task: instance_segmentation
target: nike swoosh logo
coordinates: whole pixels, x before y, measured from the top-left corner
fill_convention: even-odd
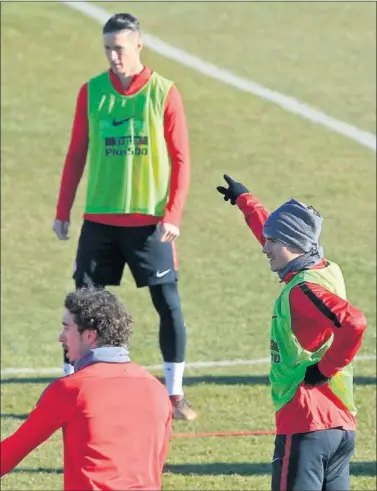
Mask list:
[[[118,126],[122,124],[123,124],[130,119],[132,118],[129,117],[127,118],[126,118],[122,120],[116,121],[114,118],[112,123],[113,125],[114,126]]]
[[[172,269],[167,269],[169,270],[166,270],[162,272],[157,271],[156,276],[158,278],[160,278],[164,276],[170,272],[171,270]]]

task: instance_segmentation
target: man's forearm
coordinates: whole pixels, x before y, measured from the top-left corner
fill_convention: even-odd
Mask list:
[[[190,174],[188,166],[184,164],[180,164],[178,169],[171,176],[169,201],[167,205],[164,217],[165,222],[173,224],[179,228],[180,226],[182,215],[187,198],[189,189]]]
[[[15,433],[1,442],[1,448],[0,452],[1,462],[1,476],[5,475],[17,466],[30,452],[36,448],[52,434],[61,424],[55,418],[59,413],[52,414],[44,413],[44,409],[38,407],[30,414],[28,418]]]
[[[74,395],[69,395],[62,391],[61,383],[58,379],[46,388],[41,397],[35,409],[31,412],[26,420],[18,429],[15,433],[2,441],[0,454],[1,462],[1,475],[8,473],[25,457],[34,449],[47,439],[58,429],[63,426],[73,410]]]
[[[70,217],[70,213],[85,166],[86,153],[85,151],[85,156],[82,154],[73,154],[68,153],[66,159],[62,175],[56,212],[56,219],[64,221],[68,221]]]
[[[34,449],[28,445],[28,441],[22,440],[16,433],[7,438],[1,442],[0,452],[1,458],[1,476],[6,474],[16,467],[19,462]]]
[[[236,203],[239,208],[243,213],[247,224],[254,235],[262,246],[265,244],[265,239],[263,235],[263,226],[269,214],[268,212],[256,197],[248,193],[240,195],[237,199]]]
[[[334,341],[321,360],[318,365],[318,367],[323,374],[328,377],[334,376],[337,372],[341,370],[347,365],[352,362],[360,348],[362,343],[363,336],[367,326],[366,319],[362,313],[350,306],[352,310],[352,316],[344,319],[340,328],[334,328]]]

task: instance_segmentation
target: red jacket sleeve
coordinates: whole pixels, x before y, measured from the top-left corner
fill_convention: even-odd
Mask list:
[[[189,141],[185,113],[180,93],[174,85],[170,90],[165,103],[164,122],[164,133],[167,146],[171,161],[172,170],[171,170],[170,193],[169,200],[167,204],[163,221],[174,225],[180,227],[181,218],[188,193],[190,181],[190,160]]]
[[[87,111],[87,82],[80,89],[77,99],[75,114],[72,129],[70,145],[67,153],[63,170],[62,175],[56,213],[56,219],[64,221],[68,221],[70,217],[70,213],[76,194],[78,186],[84,170],[87,154],[89,137],[88,135],[89,127]]]
[[[319,363],[318,367],[325,376],[332,377],[353,360],[361,345],[364,332],[367,326],[365,316],[347,301],[319,285],[310,283],[305,283],[294,286],[290,293],[290,305],[292,329],[302,347],[310,351],[316,351],[333,333],[334,337],[331,345]]]
[[[26,420],[18,429],[15,433],[2,441],[0,454],[1,458],[1,477],[9,472],[34,449],[47,439],[58,429],[64,425],[67,419],[71,416],[69,408],[69,404],[66,394],[62,394],[62,387],[59,381],[55,381],[43,393],[35,409],[31,412]],[[72,412],[74,408],[72,404]]]
[[[255,196],[248,193],[245,193],[238,197],[236,203],[240,210],[243,212],[245,220],[252,232],[262,246],[266,243],[263,235],[263,226],[269,214],[268,212]]]

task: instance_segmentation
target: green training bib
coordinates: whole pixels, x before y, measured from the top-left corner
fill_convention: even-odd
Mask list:
[[[338,265],[330,262],[326,268],[306,270],[299,273],[285,286],[275,303],[272,320],[270,345],[271,357],[271,364],[270,377],[273,407],[277,411],[290,401],[294,396],[300,383],[304,380],[306,368],[320,361],[326,351],[331,345],[333,341],[333,336],[315,352],[311,352],[304,349],[291,329],[291,323],[289,295],[293,287],[301,283],[307,282],[320,285],[346,300],[346,291],[342,273]],[[353,400],[353,366],[349,364],[329,381],[329,387],[351,413],[355,415],[357,411]]]
[[[89,171],[85,212],[95,214],[110,213],[129,214],[136,213],[157,216],[163,216],[169,196],[171,166],[164,135],[164,108],[167,95],[173,83],[154,72],[146,85],[134,95],[126,96],[120,94],[113,88],[107,71],[90,80],[88,84],[89,155]]]

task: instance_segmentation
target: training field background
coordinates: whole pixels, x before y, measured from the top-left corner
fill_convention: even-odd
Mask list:
[[[357,446],[352,463],[352,490],[376,490],[376,323],[375,312],[376,290],[376,150],[270,103],[145,48],[142,61],[176,82],[184,99],[190,134],[192,158],[192,183],[178,244],[180,264],[180,288],[188,332],[187,362],[217,362],[186,368],[186,395],[200,415],[195,422],[174,422],[174,432],[225,432],[275,429],[268,382],[269,324],[273,300],[281,289],[239,211],[223,202],[215,189],[225,172],[244,183],[271,210],[291,196],[314,205],[325,217],[322,243],[328,258],[341,264],[346,280],[349,300],[365,312],[369,325],[355,370],[355,395],[359,410]],[[1,3],[1,425],[2,439],[14,431],[26,417],[47,384],[57,376],[63,360],[58,340],[64,295],[74,286],[71,277],[84,200],[85,180],[81,184],[73,211],[70,241],[60,243],[51,231],[63,162],[69,139],[77,92],[83,82],[106,68],[99,22],[59,2]],[[339,120],[376,135],[376,5],[372,3],[188,3],[97,2],[110,13],[128,11],[139,17],[145,31],[173,46],[270,89],[295,98]],[[273,436],[178,438],[172,440],[163,483],[165,489],[269,489]],[[59,431],[0,482],[3,490],[41,490],[62,489],[62,439]],[[121,287],[116,289],[137,321],[132,344],[132,360],[147,366],[161,363],[158,345],[158,320],[146,290],[137,290],[128,271]],[[244,364],[229,366],[218,362],[244,360]]]

